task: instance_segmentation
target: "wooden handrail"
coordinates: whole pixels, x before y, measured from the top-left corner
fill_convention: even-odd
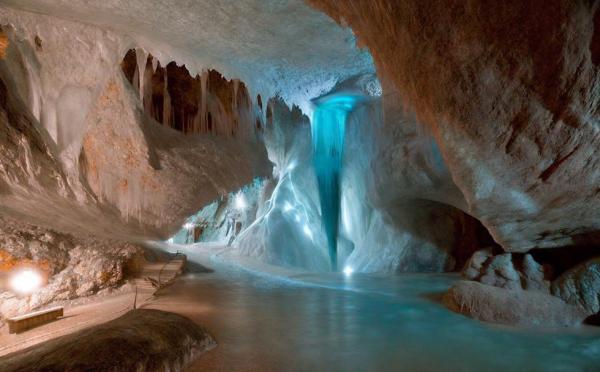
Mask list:
[[[161,275],[168,264],[169,264],[174,261],[177,256],[181,255],[182,256],[186,256],[184,255],[178,251],[177,251],[173,257],[162,266],[159,272],[158,277],[158,289],[160,289],[162,285],[161,279]]]

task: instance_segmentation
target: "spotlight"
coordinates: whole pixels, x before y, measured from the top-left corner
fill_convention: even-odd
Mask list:
[[[28,294],[33,292],[42,285],[43,280],[41,275],[36,271],[32,269],[24,269],[17,272],[11,277],[10,281],[10,285],[14,292],[21,294]]]
[[[285,213],[286,212],[287,212],[293,209],[292,205],[288,202],[285,202],[283,209]]]
[[[241,192],[237,194],[235,200],[235,205],[236,209],[241,210],[245,209],[247,206],[247,204],[244,196]]]
[[[354,271],[352,267],[350,266],[345,266],[344,270],[343,268],[343,273],[347,276],[348,276],[352,275],[353,271]]]
[[[313,236],[311,231],[309,227],[306,225],[304,225],[303,230],[304,232],[308,237],[312,239]]]

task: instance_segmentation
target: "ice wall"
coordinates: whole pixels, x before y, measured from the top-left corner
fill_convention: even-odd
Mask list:
[[[272,182],[274,186],[269,198],[258,213],[256,221],[247,229],[243,231],[233,243],[233,249],[239,254],[256,258],[270,264],[307,269],[313,271],[330,271],[330,265],[327,247],[327,238],[322,222],[317,182],[312,161],[313,157],[310,122],[296,107],[291,110],[280,100],[270,100],[267,110],[267,121],[265,131],[265,141],[271,161],[275,164]]]
[[[356,271],[371,272],[439,272],[455,269],[478,245],[494,243],[480,238],[487,233],[480,230],[481,223],[464,213],[466,203],[452,180],[433,138],[403,105],[401,97],[383,79],[381,88],[373,90],[375,76],[365,77],[344,83],[346,87],[353,86],[368,94],[371,90],[372,99],[358,106],[347,118],[343,170],[340,184],[341,190],[341,213],[338,242],[342,242],[349,254],[342,264]]]
[[[228,246],[244,230],[250,226],[255,220],[271,191],[269,180],[257,178],[251,183],[236,191],[221,197],[203,208],[197,213],[187,219],[180,230],[170,238],[168,242],[179,244],[191,244],[201,242],[213,242]]]

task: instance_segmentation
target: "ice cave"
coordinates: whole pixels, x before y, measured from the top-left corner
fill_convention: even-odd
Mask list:
[[[600,0],[159,0],[0,0],[0,371],[600,371]]]

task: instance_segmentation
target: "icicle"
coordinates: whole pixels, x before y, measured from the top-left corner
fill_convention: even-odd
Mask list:
[[[240,83],[239,79],[233,79],[233,93],[234,91],[233,98],[233,108],[232,113],[233,111],[233,117],[231,121],[231,127],[229,131],[228,130],[228,135],[232,135],[233,136],[237,131],[237,126],[239,122],[238,100],[238,96],[239,84]]]
[[[156,71],[158,67],[158,59],[154,57],[152,57],[152,65],[153,73],[156,73]]]
[[[144,110],[148,115],[152,115],[152,108],[153,104],[152,95],[153,90],[152,86],[153,78],[153,74],[149,68],[144,71],[144,89],[143,104]]]
[[[164,80],[163,103],[163,124],[170,127],[171,125],[171,120],[170,122],[171,114],[171,103],[169,94],[168,89],[168,80],[167,71],[168,70],[164,69]]]
[[[139,69],[135,68],[137,69],[134,71],[133,79],[133,83],[134,89],[138,91],[139,94],[139,86],[140,88],[139,80],[140,82],[139,75]]]
[[[233,98],[233,102],[232,102],[234,110],[238,109],[237,108],[237,98],[239,86],[239,79],[233,79],[233,92],[234,90]]]
[[[208,78],[208,71],[203,71],[201,75],[201,103],[200,107],[201,117],[201,132],[207,132],[206,113],[207,104],[208,98],[207,90]]]
[[[340,204],[340,191],[339,186],[342,167],[345,127],[347,116],[362,98],[359,96],[338,94],[317,99],[312,124],[313,160],[318,184],[323,224],[327,235],[330,256],[331,270],[337,271],[337,245]]]
[[[196,114],[195,115],[193,119],[193,128],[192,132],[195,133],[199,133],[201,132],[200,127],[201,129],[201,108],[200,110],[201,105],[202,97],[198,97]]]
[[[140,98],[143,104],[144,94],[144,79],[146,66],[148,55],[149,54],[140,48],[136,48],[136,57],[137,67],[139,79],[139,90]]]

